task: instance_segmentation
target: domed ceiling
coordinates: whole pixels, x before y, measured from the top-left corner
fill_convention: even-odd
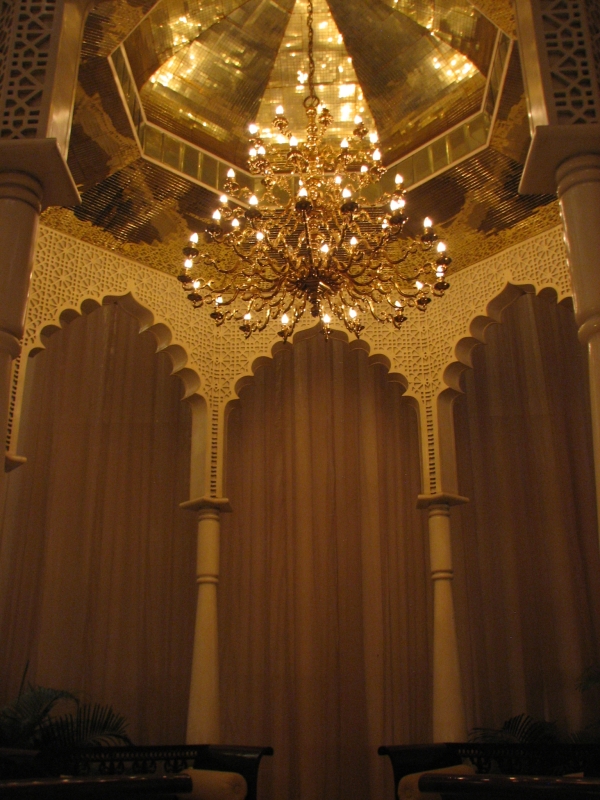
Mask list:
[[[282,104],[293,131],[302,139],[308,66],[306,0],[101,0],[90,13],[86,26],[68,162],[82,193],[82,205],[72,210],[49,209],[44,216],[45,223],[167,271],[178,272],[182,240],[189,229],[200,229],[210,214],[229,167],[235,166],[240,181],[255,188],[254,179],[246,170],[249,123],[258,123],[264,138],[275,135],[271,128],[275,106]],[[316,92],[336,120],[328,134],[338,140],[352,133],[356,113],[378,134],[385,165],[403,174],[414,219],[429,214],[442,228],[458,269],[558,222],[553,197],[520,197],[516,191],[530,140],[510,0],[313,0]]]

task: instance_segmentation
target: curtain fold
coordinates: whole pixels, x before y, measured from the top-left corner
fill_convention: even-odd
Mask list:
[[[543,296],[524,295],[504,312],[502,324],[491,327],[486,334],[487,344],[473,353],[473,369],[465,373],[465,393],[455,404],[459,491],[472,501],[453,512],[453,549],[455,565],[455,593],[469,725],[499,727],[508,717],[524,712],[556,722],[564,729],[578,730],[598,714],[598,696],[594,692],[584,696],[574,688],[582,670],[600,658],[600,564],[594,488],[594,471],[586,351],[578,341],[573,309]]]
[[[381,798],[392,792],[391,769],[375,751],[381,743],[426,741],[430,735],[430,667],[431,607],[426,521],[415,506],[421,483],[416,412],[402,396],[402,386],[389,381],[385,367],[372,363],[361,343],[349,344],[341,334],[326,341],[318,330],[296,335],[293,345],[281,346],[271,362],[259,368],[229,416],[226,455],[227,493],[234,511],[223,519],[219,611],[224,740],[274,745],[276,756],[260,776],[262,797],[315,798]]]
[[[0,687],[4,702],[15,696],[27,661],[29,681],[77,692],[83,699],[110,704],[129,719],[131,738],[138,743],[184,742],[195,610],[195,520],[177,507],[188,496],[191,424],[190,407],[180,401],[181,387],[165,354],[158,354],[152,333],[139,334],[139,323],[113,304],[77,319],[47,341],[47,348],[29,362],[19,450],[28,458],[27,464],[9,475],[0,548]]]

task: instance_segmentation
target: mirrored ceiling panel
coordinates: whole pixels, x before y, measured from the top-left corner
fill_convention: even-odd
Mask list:
[[[335,122],[328,130],[328,136],[338,141],[353,134],[355,116],[360,115],[368,129],[374,130],[373,119],[356,76],[350,56],[325,0],[314,0],[313,28],[314,32],[315,90],[320,100],[332,113]],[[267,89],[262,100],[257,120],[264,138],[274,137],[275,133],[271,128],[276,106],[282,104],[291,129],[299,139],[303,139],[307,120],[302,100],[308,95],[308,58],[307,5],[306,0],[297,0],[272,71]]]
[[[496,26],[467,0],[384,0],[389,7],[406,15],[467,58],[487,77],[491,63],[497,31]]]
[[[482,103],[486,80],[475,64],[409,15],[393,8],[387,0],[372,0],[362,3],[345,0],[329,0],[329,5],[353,62],[354,68],[366,100],[372,112],[387,160],[398,158],[478,111]]]
[[[182,46],[153,73],[141,90],[141,98],[148,120],[231,161],[243,164],[247,157],[247,125],[255,119],[295,0],[246,0],[224,18]]]
[[[224,19],[247,0],[159,0],[152,10],[126,39],[124,43],[127,55],[138,89],[141,89],[150,78],[168,59],[175,55],[218,22]]]

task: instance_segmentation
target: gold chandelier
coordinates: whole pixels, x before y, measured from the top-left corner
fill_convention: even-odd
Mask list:
[[[393,191],[370,203],[363,193],[385,175],[376,133],[370,133],[357,115],[351,141],[345,139],[335,148],[323,138],[333,119],[328,109],[322,106],[315,92],[315,65],[313,51],[313,4],[308,0],[308,96],[304,99],[307,121],[305,140],[300,142],[291,132],[282,106],[277,106],[273,126],[278,134],[274,143],[265,144],[255,123],[250,126],[249,171],[261,178],[262,198],[239,186],[233,169],[228,171],[221,202],[204,234],[210,247],[201,253],[198,234],[193,234],[184,250],[184,269],[179,278],[190,302],[197,308],[208,306],[217,325],[235,320],[246,337],[265,328],[273,320],[279,320],[279,334],[285,342],[308,307],[312,316],[321,319],[324,335],[329,336],[331,319],[336,316],[351,333],[360,337],[365,314],[399,328],[404,323],[406,307],[425,311],[433,296],[440,298],[449,287],[444,275],[451,261],[429,218],[425,218],[421,235],[409,238],[403,230],[407,218],[402,176],[396,174]]]

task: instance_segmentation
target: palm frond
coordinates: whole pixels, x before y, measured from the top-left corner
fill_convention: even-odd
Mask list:
[[[584,670],[576,684],[576,687],[579,691],[584,692],[600,684],[600,666],[595,664],[588,667]]]
[[[484,728],[476,728],[471,730],[469,734],[469,740],[473,742],[487,742],[498,743],[511,742],[515,743],[554,742],[559,741],[560,737],[555,723],[536,719],[526,714],[521,714],[505,721],[500,729]]]
[[[132,744],[126,732],[127,723],[123,716],[114,712],[111,706],[95,705],[86,704],[78,706],[76,713],[46,718],[36,735],[37,746],[41,748],[63,749],[78,747],[106,746],[124,744]]]
[[[0,711],[0,742],[1,746],[18,747],[29,747],[34,746],[35,731],[43,724],[58,701],[65,700],[77,702],[77,698],[69,692],[43,687],[29,685],[27,689],[21,692],[18,698]]]

